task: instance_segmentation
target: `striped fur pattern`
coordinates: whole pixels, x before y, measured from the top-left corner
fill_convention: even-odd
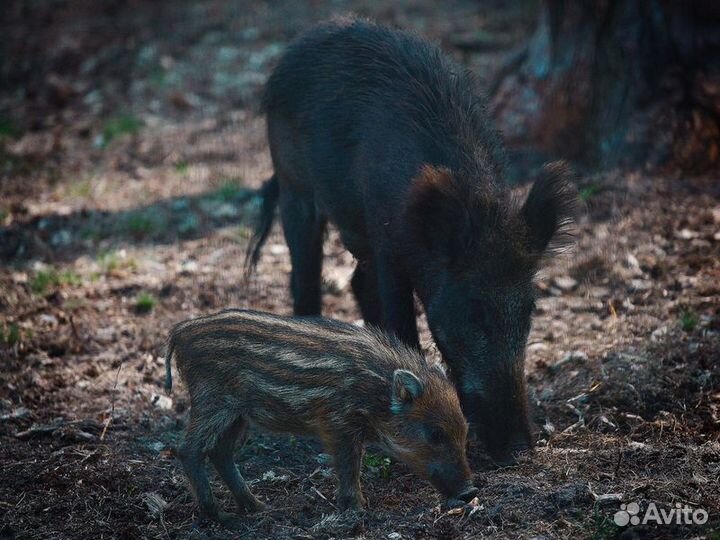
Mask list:
[[[341,509],[360,507],[363,501],[358,480],[364,442],[375,442],[406,463],[448,498],[472,491],[465,451],[467,426],[454,388],[439,365],[429,365],[419,353],[377,330],[319,318],[282,317],[248,310],[229,310],[178,324],[171,332],[168,344],[166,388],[171,389],[171,362],[173,358],[192,400],[187,438],[178,452],[202,511],[211,518],[223,519],[213,499],[204,469],[204,458],[208,455],[242,509],[257,510],[264,506],[250,492],[231,459],[236,440],[243,439],[249,422],[268,431],[318,436],[334,459],[339,482],[338,505]]]

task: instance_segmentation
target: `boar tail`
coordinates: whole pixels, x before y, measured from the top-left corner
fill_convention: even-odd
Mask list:
[[[271,178],[265,181],[260,189],[259,193],[262,200],[260,212],[253,235],[248,246],[245,263],[246,276],[249,276],[259,260],[261,250],[272,228],[275,214],[275,209],[278,203],[279,195],[279,186],[277,175],[274,174]]]
[[[171,335],[168,341],[165,362],[166,374],[164,386],[165,392],[168,394],[172,393],[172,375],[171,364],[175,346],[174,339],[174,335]]]

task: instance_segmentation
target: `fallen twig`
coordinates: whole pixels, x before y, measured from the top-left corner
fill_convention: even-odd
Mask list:
[[[106,421],[102,432],[100,437],[100,441],[103,441],[109,427],[113,420],[114,416],[115,405],[117,384],[118,384],[119,373],[123,365],[122,360],[116,373],[115,379],[112,391],[111,405],[111,409],[110,414]]]

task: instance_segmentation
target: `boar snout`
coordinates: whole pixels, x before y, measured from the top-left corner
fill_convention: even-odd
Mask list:
[[[454,498],[466,503],[470,502],[479,492],[479,489],[472,485],[468,485],[463,491],[454,497]]]
[[[488,454],[495,464],[499,466],[508,466],[517,463],[517,455],[533,448],[533,441],[529,423],[526,399],[524,395],[518,399],[509,399],[496,393],[493,398],[471,393],[465,393],[460,396],[462,406],[472,430],[478,434],[485,445]]]

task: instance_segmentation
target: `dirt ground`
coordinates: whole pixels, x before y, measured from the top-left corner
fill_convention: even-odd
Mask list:
[[[515,466],[494,470],[475,443],[471,448],[479,499],[462,509],[446,512],[432,489],[402,466],[370,448],[361,475],[368,508],[362,513],[336,513],[332,469],[316,440],[253,433],[236,457],[255,493],[273,509],[247,517],[237,532],[199,520],[174,452],[187,418],[187,400],[181,387],[170,397],[162,391],[164,340],[174,322],[234,305],[290,314],[288,252],[278,226],[266,247],[258,271],[248,283],[243,280],[244,251],[258,202],[253,190],[272,172],[257,101],[264,81],[286,42],[314,21],[351,11],[414,30],[437,41],[476,72],[481,84],[490,81],[501,62],[527,34],[536,16],[533,2],[375,2],[135,2],[11,2],[3,24],[6,58],[23,59],[1,67],[9,83],[0,101],[0,539],[63,538],[443,538],[597,538],[720,538],[720,182],[717,175],[689,178],[679,172],[610,171],[580,176],[579,189],[586,206],[575,250],[549,262],[537,277],[538,302],[526,360],[537,448]],[[331,230],[325,249],[324,315],[350,321],[361,318],[348,286],[354,262]],[[629,503],[669,509],[680,503],[709,513],[707,524],[617,526],[613,514]],[[217,481],[216,494],[230,511],[230,494]],[[438,355],[426,330],[422,336],[429,356]]]

